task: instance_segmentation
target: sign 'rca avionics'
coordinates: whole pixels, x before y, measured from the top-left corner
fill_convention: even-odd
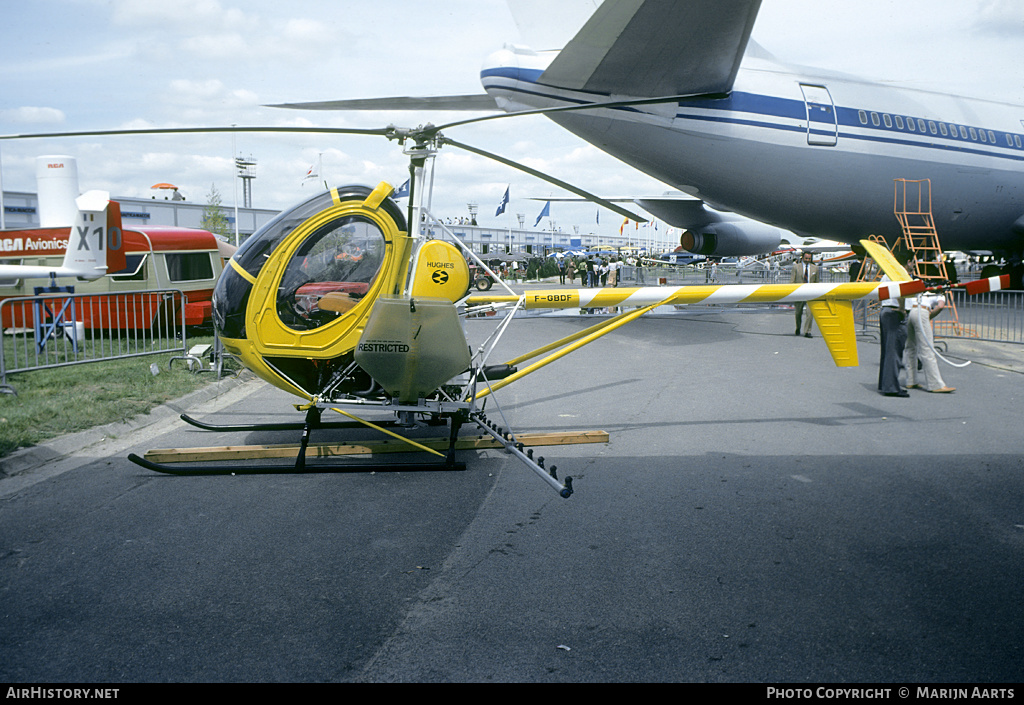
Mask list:
[[[67,247],[70,229],[66,228],[59,228],[36,230],[23,230],[12,236],[0,236],[0,257],[17,257],[59,255],[63,256]]]

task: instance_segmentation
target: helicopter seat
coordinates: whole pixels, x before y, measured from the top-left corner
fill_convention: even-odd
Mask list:
[[[320,298],[318,305],[320,310],[342,314],[347,312],[353,308],[359,303],[359,299],[353,297],[352,295],[338,291],[327,293]]]
[[[297,301],[302,301],[306,310],[311,312],[318,309],[338,313],[344,313],[356,306],[369,289],[370,284],[363,282],[310,282],[299,287],[294,294]]]

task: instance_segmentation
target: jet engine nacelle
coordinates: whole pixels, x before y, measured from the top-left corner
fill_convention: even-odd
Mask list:
[[[757,222],[718,222],[705,225],[696,230],[684,230],[679,243],[685,250],[697,254],[719,257],[763,254],[778,249],[782,239],[782,231],[777,228]]]

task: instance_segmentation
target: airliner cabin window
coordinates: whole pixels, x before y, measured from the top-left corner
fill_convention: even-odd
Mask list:
[[[879,116],[877,113],[873,112],[871,114],[872,124],[877,127],[880,125],[880,121]]]
[[[895,119],[897,128],[903,131],[904,127],[904,122],[902,116],[896,116]],[[913,126],[913,121],[911,120],[909,125]]]
[[[980,138],[981,142],[986,143],[988,142],[987,138],[986,133],[984,130],[980,130]]]
[[[976,141],[978,140],[976,129],[972,127],[970,129],[969,127],[970,136],[971,140]]]
[[[939,123],[939,125],[938,126],[942,136],[948,136],[948,131],[947,127],[945,123]]]
[[[933,121],[929,121],[928,125],[930,132],[932,135],[936,135],[938,131],[936,123]]]
[[[1022,143],[1021,139],[1019,135],[1015,135],[1014,137],[1015,145],[1018,149],[1022,147]]]
[[[918,127],[919,129],[923,134],[926,130],[925,122],[924,120],[919,118],[917,121]]]
[[[890,115],[888,114],[883,114],[883,120],[887,128],[891,128],[892,126],[892,120]]]
[[[860,110],[858,114],[861,124],[866,125],[868,124],[868,119],[866,111]]]
[[[959,129],[960,134],[963,139],[968,139],[968,133],[967,129],[963,126],[960,126]]]
[[[995,133],[994,135],[993,131],[989,130],[987,132],[989,139],[989,141],[993,144],[997,143],[996,142]]]

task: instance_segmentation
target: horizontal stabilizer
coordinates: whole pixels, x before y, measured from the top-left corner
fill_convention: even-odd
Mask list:
[[[869,240],[861,240],[860,243],[865,249],[867,253],[890,279],[897,282],[910,280],[913,278],[902,264],[900,264],[889,250],[879,243]]]

